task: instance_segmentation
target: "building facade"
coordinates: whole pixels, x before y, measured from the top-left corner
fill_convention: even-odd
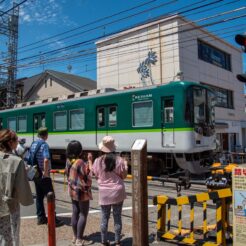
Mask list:
[[[111,36],[97,42],[97,84],[98,88],[111,87],[119,89],[122,88],[146,86],[154,84],[164,84],[174,80],[195,81],[208,85],[215,91],[216,97],[216,107],[215,112],[217,137],[221,144],[222,149],[230,151],[241,150],[246,148],[246,124],[245,101],[243,84],[236,79],[236,75],[242,72],[242,53],[240,49],[235,47],[207,31],[201,27],[179,16],[172,16],[146,23]]]

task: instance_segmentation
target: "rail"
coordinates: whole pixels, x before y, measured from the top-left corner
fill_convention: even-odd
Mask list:
[[[174,241],[178,243],[184,243],[190,245],[207,245],[211,246],[220,245],[226,245],[226,239],[231,232],[231,229],[229,223],[229,208],[231,203],[232,193],[231,188],[214,191],[188,196],[183,196],[176,198],[171,198],[167,196],[163,195],[158,195],[153,198],[153,203],[157,206],[158,210],[157,227],[157,236],[158,240],[170,240]],[[216,203],[216,214],[215,218],[216,224],[216,237],[215,241],[211,241],[208,237],[209,228],[207,220],[207,203],[211,200]],[[200,236],[195,235],[196,229],[194,226],[195,222],[195,210],[194,212],[195,203],[202,203],[203,210],[202,229],[203,234],[203,238],[197,238]],[[183,207],[189,205],[190,205],[190,214],[188,223],[189,225],[189,229],[185,228],[185,229],[181,227],[183,222],[182,217]],[[178,210],[177,232],[174,232],[173,228],[174,223],[171,224],[171,218],[175,218],[171,216],[172,212],[172,206],[177,206]]]

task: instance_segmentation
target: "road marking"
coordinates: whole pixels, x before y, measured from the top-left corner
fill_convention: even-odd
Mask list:
[[[73,214],[71,213],[60,213],[56,215],[59,217],[63,217],[70,216]],[[102,211],[99,209],[92,209],[94,210],[90,210],[89,213],[90,214],[100,213]],[[37,218],[36,214],[35,216],[24,216],[20,218],[23,219],[25,220],[28,219],[33,219]],[[122,211],[123,210],[124,211],[128,210],[132,210],[132,207],[123,207]],[[154,205],[148,205],[148,208],[157,207]]]

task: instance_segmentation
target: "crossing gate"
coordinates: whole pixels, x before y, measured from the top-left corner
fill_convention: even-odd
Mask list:
[[[190,245],[204,245],[209,246],[222,245],[226,245],[226,236],[231,234],[231,229],[229,223],[229,210],[232,199],[232,192],[230,188],[226,188],[228,189],[224,189],[188,196],[183,196],[176,198],[171,198],[167,196],[161,195],[155,196],[153,199],[153,203],[157,206],[158,210],[157,227],[157,236],[158,240],[170,240],[174,241],[178,243],[182,243]],[[209,226],[207,222],[207,210],[208,204],[211,200],[216,203],[216,211],[215,222],[216,238],[213,242],[209,237],[208,239]],[[195,237],[196,228],[194,228],[195,216],[194,206],[199,204],[203,209],[203,215],[201,227],[202,229],[202,238]],[[182,214],[184,205],[190,206],[190,214],[188,218],[189,229],[182,228],[182,224],[185,220],[182,220]],[[178,211],[177,232],[173,232],[173,227],[174,223],[171,223],[171,212],[173,206],[177,207]],[[198,217],[196,221],[200,225]],[[184,229],[186,232],[184,235]]]

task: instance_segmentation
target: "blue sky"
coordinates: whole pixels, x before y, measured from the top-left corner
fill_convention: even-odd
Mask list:
[[[227,0],[223,1],[215,0],[193,0],[189,1],[183,0],[91,0],[27,0],[20,8],[18,55],[18,70],[17,77],[28,77],[41,72],[45,69],[52,69],[65,72],[68,72],[68,67],[71,67],[71,73],[91,78],[96,80],[96,57],[94,41],[96,39],[162,15],[186,10],[203,5],[208,4],[208,6],[184,13],[183,16],[200,24],[200,25],[226,19],[246,15],[245,0]],[[233,20],[206,28],[224,39],[238,47],[233,40],[236,33],[246,32],[246,16]],[[0,11],[7,11],[12,5],[12,1],[8,0],[0,0]],[[4,45],[4,38],[0,36],[0,59],[3,59],[6,48]],[[197,20],[211,16],[208,20],[197,22]],[[245,56],[244,58],[244,69],[246,70]],[[24,0],[15,0],[18,4]],[[226,12],[235,10],[233,12],[225,14]],[[66,32],[63,36],[59,34]],[[51,51],[56,51],[53,55]],[[82,43],[87,41],[86,45]],[[69,48],[63,48],[69,46]]]

